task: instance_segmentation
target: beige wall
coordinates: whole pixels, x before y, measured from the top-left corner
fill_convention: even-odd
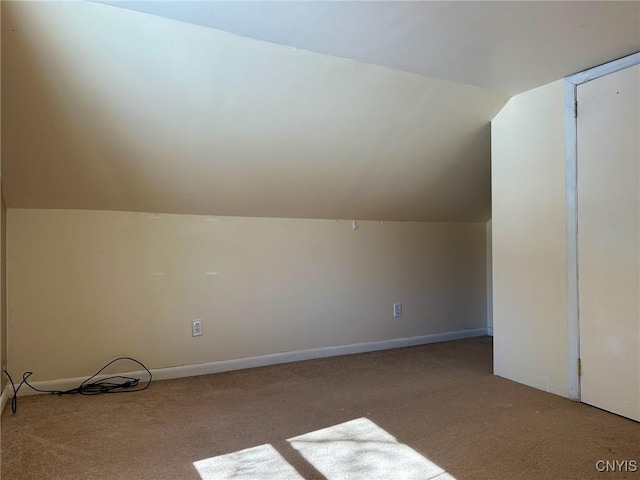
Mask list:
[[[512,98],[492,122],[492,193],[494,368],[497,375],[564,396],[568,396],[566,208],[563,81],[559,81]]]
[[[361,222],[355,231],[349,221],[190,216],[99,211],[9,209],[8,228],[10,285],[9,294],[10,371],[18,376],[25,370],[35,371],[34,380],[47,380],[87,375],[116,355],[132,355],[153,368],[193,364],[320,347],[369,342],[486,327],[485,223],[431,223]],[[203,318],[204,336],[191,337],[191,320]],[[403,301],[403,317],[392,318],[392,303]]]

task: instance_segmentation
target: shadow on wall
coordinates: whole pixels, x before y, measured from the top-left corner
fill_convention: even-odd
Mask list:
[[[95,66],[83,57],[82,38],[73,38],[73,33],[66,32],[68,38],[64,39],[48,24],[36,25],[37,15],[32,15],[24,23],[21,16],[13,13],[16,6],[2,2],[2,87],[4,95],[2,106],[2,143],[3,157],[18,156],[21,163],[27,163],[32,168],[11,170],[12,161],[3,163],[4,174],[14,177],[34,169],[47,169],[46,174],[27,178],[16,178],[14,184],[42,192],[37,197],[60,199],[47,205],[21,205],[26,207],[70,208],[74,205],[92,205],[94,209],[130,210],[133,204],[141,211],[153,211],[152,207],[168,196],[173,195],[169,187],[161,190],[148,188],[151,171],[142,171],[132,159],[145,151],[145,139],[139,137],[136,125],[145,120],[136,117],[135,105],[128,105],[123,110],[121,102],[126,98],[120,88],[103,89],[104,81],[98,82],[93,79]],[[118,192],[118,203],[107,202],[107,191],[115,188]],[[46,145],[48,158],[45,163],[39,157],[42,145]],[[72,162],[73,178],[68,177],[69,172],[59,167]],[[10,191],[7,197],[8,208],[12,206]],[[36,45],[43,42],[49,44],[46,49]],[[128,98],[135,97],[135,92],[128,92]],[[74,50],[68,47],[70,41],[75,46]],[[68,187],[72,180],[73,188]]]
[[[488,121],[504,105],[504,95],[477,88],[306,51],[297,51],[278,45],[91,2],[3,2],[3,90],[6,94],[3,150],[7,153],[8,199],[17,207],[113,210],[256,217],[465,222],[486,221],[490,214]]]

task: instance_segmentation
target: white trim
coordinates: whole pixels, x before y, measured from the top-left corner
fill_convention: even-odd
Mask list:
[[[487,335],[489,336],[493,336],[493,327],[488,327],[487,330]]]
[[[487,328],[477,328],[475,329],[470,329],[451,332],[413,337],[409,337],[409,346],[420,345],[462,339],[483,336],[487,335]]]
[[[1,415],[12,392],[11,392],[10,388],[10,384],[7,384],[3,390],[0,396],[0,415]]]
[[[445,341],[482,336],[486,335],[486,328],[473,329],[440,333],[436,334],[374,342],[318,348],[221,361],[200,364],[151,369],[154,381],[181,378],[278,364],[343,355],[370,352]],[[44,390],[65,390],[77,387],[87,377],[78,377],[58,380],[31,382],[34,387]],[[134,371],[120,374],[140,378],[143,383],[148,375],[143,371]],[[18,395],[19,397],[34,395],[40,393],[23,386]],[[95,381],[110,376],[110,374],[95,377]]]
[[[568,377],[569,399],[580,401],[580,389],[577,365],[579,356],[579,312],[578,289],[577,216],[577,146],[576,142],[577,122],[575,116],[576,85],[565,79],[564,91],[565,105],[565,167],[566,197],[567,273],[567,317],[568,339],[567,347],[568,357]]]
[[[565,79],[565,149],[567,236],[567,280],[568,310],[567,314],[568,342],[568,366],[569,398],[580,401],[580,381],[578,373],[578,360],[580,356],[579,303],[579,279],[577,241],[578,237],[577,172],[578,165],[577,148],[577,121],[574,110],[578,86],[606,75],[640,64],[640,52],[622,58],[570,76]]]
[[[577,73],[566,78],[566,80],[575,85],[579,85],[596,79],[609,74],[631,67],[640,63],[640,52],[638,52],[627,56],[590,69],[582,72]]]

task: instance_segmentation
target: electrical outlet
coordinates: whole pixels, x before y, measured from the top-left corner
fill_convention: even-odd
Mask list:
[[[402,315],[402,304],[401,302],[397,302],[393,304],[393,317],[396,318],[401,317]]]
[[[198,336],[203,335],[202,321],[201,319],[197,319],[192,321],[192,336]]]

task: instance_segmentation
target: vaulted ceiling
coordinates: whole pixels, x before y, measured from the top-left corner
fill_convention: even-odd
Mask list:
[[[640,39],[640,6],[637,2],[555,1],[209,1],[99,0],[104,3],[298,48],[475,86],[512,95],[546,84],[563,77],[638,51]]]
[[[97,209],[223,215],[434,221],[484,221],[490,218],[490,120],[512,95],[640,49],[640,3],[634,2],[122,2],[111,5],[83,2],[2,2],[2,182],[9,207]]]

